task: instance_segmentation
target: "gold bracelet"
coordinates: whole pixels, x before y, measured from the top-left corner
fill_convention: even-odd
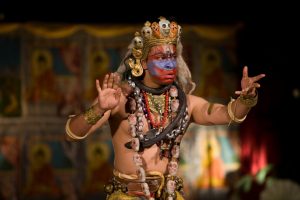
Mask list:
[[[231,100],[228,104],[227,108],[229,116],[231,119],[233,121],[237,123],[241,123],[242,122],[246,119],[247,115],[246,115],[241,119],[235,117],[234,112],[232,112],[232,104],[235,100],[236,99],[231,99]]]
[[[99,120],[100,119],[102,118],[104,114],[100,115],[97,114],[94,110],[94,106],[92,106],[86,110],[84,114],[84,118],[89,125],[95,125]]]
[[[241,95],[238,97],[239,101],[243,104],[248,107],[253,107],[257,104],[258,98],[258,94],[257,94],[253,97],[251,96]]]
[[[78,136],[73,133],[70,129],[69,125],[71,120],[71,119],[70,117],[67,121],[65,129],[67,135],[71,138],[76,140],[80,140],[85,138],[89,135],[87,134],[86,134],[83,136]]]

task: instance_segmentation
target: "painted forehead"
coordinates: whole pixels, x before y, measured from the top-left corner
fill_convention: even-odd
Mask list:
[[[149,54],[150,55],[152,55],[160,53],[175,53],[176,51],[176,46],[174,45],[165,45],[167,44],[163,45],[154,46],[150,49]]]

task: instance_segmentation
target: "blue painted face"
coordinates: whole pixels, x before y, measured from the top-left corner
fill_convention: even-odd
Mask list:
[[[177,67],[176,54],[176,49],[175,45],[158,45],[160,46],[156,46],[152,47],[149,53],[147,61],[147,67],[151,76],[160,84],[164,84],[163,85],[172,83],[176,78]]]
[[[162,70],[172,70],[176,68],[177,63],[175,58],[166,58],[168,59],[156,60],[152,60],[147,63],[149,65],[147,65],[150,71],[154,74],[155,74],[155,70],[154,70],[156,67]]]

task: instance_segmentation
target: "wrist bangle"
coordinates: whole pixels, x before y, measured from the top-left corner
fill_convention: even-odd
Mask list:
[[[100,119],[103,117],[104,113],[101,115],[97,114],[94,109],[94,106],[92,106],[86,110],[84,114],[84,118],[89,125],[95,125],[99,120]]]
[[[248,107],[253,107],[257,104],[258,98],[258,93],[256,93],[256,95],[254,97],[250,96],[240,95],[238,98],[240,102],[244,105]]]
[[[86,134],[83,136],[78,136],[73,133],[70,129],[69,125],[71,120],[71,119],[70,117],[67,121],[65,129],[67,135],[71,138],[76,140],[80,140],[85,138],[89,135],[87,134]]]
[[[246,115],[242,118],[241,119],[237,118],[236,118],[234,114],[235,110],[234,111],[233,113],[232,108],[232,104],[235,100],[236,99],[231,99],[231,100],[228,104],[227,108],[228,114],[232,121],[237,122],[235,123],[240,123],[244,121],[246,119],[247,115]]]

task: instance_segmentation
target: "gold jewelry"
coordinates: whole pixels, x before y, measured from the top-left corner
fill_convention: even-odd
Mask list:
[[[135,58],[135,60],[131,58],[130,57],[127,61],[127,63],[131,69],[131,73],[134,77],[138,77],[142,75],[143,73],[143,68],[141,62],[139,58]]]
[[[122,173],[115,169],[113,169],[113,172],[114,176],[119,177],[121,179],[134,180],[138,179],[138,176],[136,174],[132,174],[130,175]]]
[[[135,57],[135,62],[136,66],[139,63],[140,59],[146,59],[146,58],[151,47],[158,45],[165,44],[172,44],[177,45],[180,39],[181,30],[181,26],[177,24],[177,22],[168,20],[164,17],[160,17],[158,22],[152,22],[152,23],[148,21],[144,24],[144,26],[140,32],[136,32],[133,41],[132,55]],[[137,60],[137,53],[139,58]]]
[[[254,96],[241,95],[238,97],[239,101],[243,104],[248,107],[252,107],[256,105],[258,100],[258,94],[257,94],[253,97]]]
[[[171,21],[171,22],[164,17],[160,17],[159,20],[161,21],[157,22],[155,22],[149,23],[151,22],[147,21],[142,29],[143,43],[144,43],[143,48],[143,58],[146,58],[151,47],[162,44],[175,44],[175,46],[178,42],[178,38],[180,38],[181,31],[181,27],[174,21]]]
[[[241,123],[242,122],[246,119],[247,115],[246,115],[242,118],[240,119],[235,117],[234,112],[235,114],[235,108],[233,113],[232,108],[232,103],[236,100],[232,98],[231,99],[231,100],[228,104],[227,108],[229,116],[231,119],[233,121],[237,123]],[[235,106],[236,108],[236,105]]]
[[[131,74],[136,77],[142,76],[144,70],[141,61],[142,60],[147,58],[150,48],[157,45],[168,44],[172,44],[176,45],[179,41],[180,36],[181,32],[181,26],[176,23],[175,21],[171,21],[171,22],[164,17],[160,17],[159,20],[161,21],[150,23],[148,20],[145,24],[140,33],[138,32],[135,33],[135,36],[132,42],[132,57],[126,59],[125,63],[131,70]]]
[[[94,106],[92,106],[86,110],[84,114],[84,118],[89,125],[93,125],[97,123],[98,122],[101,117],[102,119],[103,113],[102,115],[98,115],[94,110]]]
[[[69,124],[71,120],[71,119],[70,117],[67,121],[65,128],[66,134],[71,138],[76,140],[80,140],[85,138],[89,135],[87,134],[86,134],[83,136],[78,136],[73,133],[70,129]]]
[[[131,73],[133,76],[138,77],[142,75],[143,73],[143,69],[141,61],[142,55],[143,41],[142,37],[141,37],[139,32],[136,32],[132,44],[133,45],[132,50],[132,55],[134,58],[135,59],[131,58],[127,59],[125,63],[126,64],[130,67],[131,71]]]
[[[154,95],[150,93],[146,93],[150,96],[148,96],[150,101],[149,102],[149,106],[151,111],[158,113],[161,115],[162,115],[165,108],[165,96],[164,94],[160,95]]]

